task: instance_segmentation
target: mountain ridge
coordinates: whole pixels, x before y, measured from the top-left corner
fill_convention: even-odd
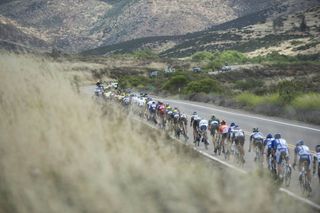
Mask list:
[[[277,0],[206,0],[201,1],[179,0],[90,0],[86,1],[82,0],[62,0],[58,1],[42,0],[33,0],[27,1],[15,0],[0,4],[0,15],[15,21],[20,25],[26,28],[33,28],[39,31],[39,34],[46,35],[46,41],[49,45],[66,52],[79,52],[90,49],[107,45],[110,45],[139,38],[154,36],[177,36],[212,28],[246,15],[256,13],[272,7],[277,8],[283,7],[286,9],[269,14],[267,18],[281,14],[290,13],[296,10],[301,10],[318,4],[320,0],[308,0],[304,1],[296,0],[287,0],[283,1]]]

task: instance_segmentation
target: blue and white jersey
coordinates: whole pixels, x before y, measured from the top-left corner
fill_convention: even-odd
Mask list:
[[[306,145],[302,145],[297,147],[298,152],[297,153],[299,156],[304,155],[311,155],[311,153],[309,147],[305,146]]]
[[[272,140],[273,142],[274,138],[267,138],[266,140],[265,138],[264,145],[265,147],[269,149],[272,148]]]
[[[250,137],[250,139],[255,140],[263,140],[264,138],[263,134],[260,132],[254,132],[256,133],[252,133]]]
[[[272,142],[272,148],[276,150],[277,152],[281,152],[283,151],[288,152],[288,145],[285,139],[279,138],[281,139],[274,139]]]

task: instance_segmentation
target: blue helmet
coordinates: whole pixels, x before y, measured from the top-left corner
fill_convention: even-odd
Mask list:
[[[235,125],[235,123],[233,121],[230,125],[230,127],[234,127]]]
[[[274,135],[275,140],[276,139],[280,139],[281,138],[281,134],[278,133]]]
[[[273,137],[271,133],[270,133],[265,137],[268,138],[272,138]]]
[[[299,140],[296,145],[296,146],[300,146],[304,145],[304,141],[303,140]]]

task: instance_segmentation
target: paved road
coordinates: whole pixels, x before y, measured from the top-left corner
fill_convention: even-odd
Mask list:
[[[247,134],[246,145],[245,150],[248,151],[248,137],[253,127],[258,127],[264,134],[271,133],[280,133],[287,141],[291,148],[293,148],[296,142],[302,138],[310,148],[314,149],[315,145],[320,144],[320,126],[311,125],[277,118],[272,118],[264,116],[251,114],[251,113],[219,107],[213,105],[195,102],[160,99],[163,101],[173,106],[177,106],[183,113],[190,115],[195,111],[203,118],[209,119],[209,117],[213,114],[217,117],[225,120],[229,123],[234,122],[240,126]],[[307,199],[319,205],[320,205],[320,185],[314,176],[312,183],[313,192],[312,197]],[[291,184],[288,190],[299,196],[302,196],[298,183],[298,172],[294,170]],[[246,159],[246,163],[243,170],[250,171],[255,170],[256,166],[253,160],[255,155],[252,153],[247,153],[245,157]],[[225,159],[221,156],[216,156],[213,152],[212,145],[207,152],[204,148],[202,144],[199,149],[222,160]],[[192,132],[190,128],[188,132],[190,138],[192,138]],[[290,152],[292,161],[293,159],[293,149],[291,149]],[[232,160],[228,163],[232,164]]]

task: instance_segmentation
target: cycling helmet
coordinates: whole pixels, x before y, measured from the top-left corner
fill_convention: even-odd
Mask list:
[[[253,132],[259,132],[259,129],[257,128],[253,128]]]
[[[299,140],[296,145],[296,146],[300,146],[304,145],[304,141],[303,140]]]
[[[226,123],[225,119],[224,121],[223,119],[221,122],[221,125],[225,125]]]
[[[281,138],[281,134],[278,133],[274,135],[275,139],[280,139]]]
[[[197,112],[193,112],[193,115],[197,115]]]
[[[270,133],[265,137],[268,138],[272,138],[273,137],[271,133]]]
[[[215,119],[215,115],[213,115],[212,114],[211,119]]]
[[[320,152],[320,145],[317,145],[315,148],[316,153],[317,152]]]
[[[233,121],[230,125],[230,127],[232,127],[236,126],[236,125]]]

